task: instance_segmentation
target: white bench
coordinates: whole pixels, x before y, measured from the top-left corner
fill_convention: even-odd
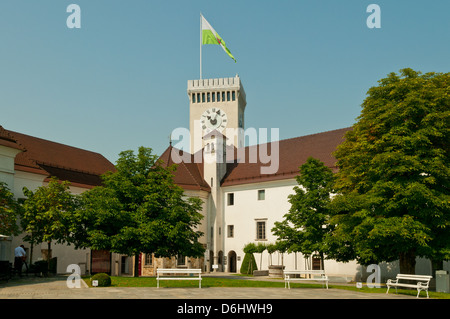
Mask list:
[[[290,290],[290,282],[293,281],[321,281],[326,283],[326,287],[328,290],[328,278],[324,270],[295,270],[291,271],[284,271],[285,289],[286,285]],[[296,276],[303,276],[305,277],[293,277]]]
[[[390,287],[395,287],[397,293],[397,287],[416,288],[418,291],[417,298],[418,298],[421,290],[425,290],[427,294],[427,298],[429,298],[428,294],[428,290],[430,279],[431,281],[432,276],[422,275],[401,274],[397,274],[396,279],[388,279],[386,284],[388,288],[386,294],[389,292]],[[415,283],[411,283],[399,282],[404,280],[411,281],[415,281]]]
[[[169,268],[170,269],[164,268],[158,268],[157,271],[157,288],[159,288],[159,281],[162,280],[198,280],[199,282],[199,288],[201,288],[201,279],[202,281],[201,274],[201,269]],[[165,275],[163,274],[171,275],[169,276],[162,276],[160,275]],[[193,275],[198,275],[196,276]]]

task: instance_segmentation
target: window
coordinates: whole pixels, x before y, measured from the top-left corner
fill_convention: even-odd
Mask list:
[[[232,91],[232,101],[235,101],[236,97],[236,92],[234,91]]]
[[[208,91],[207,96],[207,102],[210,102],[210,94]]]
[[[257,221],[256,224],[256,240],[266,240],[266,221]]]
[[[258,190],[258,200],[265,200],[265,190]]]
[[[186,265],[185,256],[184,256],[180,254],[178,254],[177,259],[177,266],[184,266]]]
[[[152,254],[145,254],[145,260],[144,262],[146,266],[151,266],[153,265],[153,261]]]
[[[215,92],[212,92],[212,102],[215,102],[215,98],[216,94]]]
[[[230,93],[231,92],[227,91],[227,101],[230,101]]]
[[[228,206],[233,206],[234,204],[234,193],[228,193],[227,197],[228,201],[227,202]]]
[[[234,236],[234,225],[228,225],[228,238],[233,238]]]
[[[220,102],[220,92],[217,92],[217,101]]]
[[[313,255],[312,258],[312,270],[321,270],[323,269],[321,260],[320,256],[317,255]]]
[[[202,101],[204,104],[205,100],[205,93],[202,93]]]
[[[225,92],[222,92],[222,99],[221,99],[223,103],[225,100]]]
[[[196,103],[196,94],[194,94],[196,93],[192,94],[192,103]]]

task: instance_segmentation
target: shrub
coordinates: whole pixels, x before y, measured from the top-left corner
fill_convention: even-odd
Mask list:
[[[109,275],[105,273],[98,273],[91,277],[91,283],[93,280],[97,280],[98,282],[98,287],[106,287],[111,285],[111,279]]]
[[[255,259],[253,253],[245,253],[244,259],[241,265],[240,273],[243,274],[253,274],[253,271],[258,269],[257,268],[257,267]]]

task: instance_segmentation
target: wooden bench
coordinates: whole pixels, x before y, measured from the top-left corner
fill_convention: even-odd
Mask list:
[[[328,278],[324,270],[295,270],[291,271],[284,271],[285,289],[286,285],[290,290],[290,282],[293,281],[318,281],[325,282],[327,290],[328,288]],[[300,277],[296,277],[296,276],[300,276]]]
[[[401,274],[397,274],[396,279],[388,279],[387,284],[387,290],[386,295],[389,291],[390,287],[395,287],[397,293],[397,287],[414,288],[418,290],[417,298],[418,298],[421,290],[425,290],[427,294],[427,298],[429,298],[428,294],[428,290],[430,279],[431,281],[432,276],[422,275]],[[403,281],[413,281],[416,283],[405,282]]]
[[[157,288],[159,288],[159,281],[162,280],[198,280],[199,282],[199,288],[201,288],[201,279],[202,281],[201,274],[201,269],[169,268],[170,269],[164,268],[158,268],[157,271]],[[170,276],[160,276],[165,274]],[[199,276],[194,276],[194,275],[198,275]]]

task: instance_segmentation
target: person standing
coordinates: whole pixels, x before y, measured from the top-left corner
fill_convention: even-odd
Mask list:
[[[22,275],[22,270],[23,262],[25,261],[26,257],[26,253],[24,247],[24,245],[21,245],[15,248],[15,254],[14,267],[16,271],[21,278]]]

